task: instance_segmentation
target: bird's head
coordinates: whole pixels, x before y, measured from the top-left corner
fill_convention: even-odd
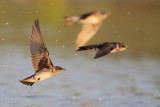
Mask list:
[[[106,19],[111,13],[112,12],[101,12],[101,16],[102,20]]]
[[[119,51],[122,51],[127,49],[128,48],[127,45],[124,44],[120,42],[118,43],[119,47]]]
[[[63,71],[65,71],[67,70],[59,66],[55,66],[53,71],[54,71],[56,75]]]

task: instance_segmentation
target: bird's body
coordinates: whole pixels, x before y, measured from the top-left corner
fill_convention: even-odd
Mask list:
[[[76,23],[82,24],[82,29],[79,33],[76,40],[76,49],[81,46],[82,46],[88,42],[96,33],[100,27],[102,23],[102,21],[108,17],[110,13],[104,12],[97,11],[88,13],[78,16],[76,16],[66,17],[66,21],[65,25],[69,26],[70,25]]]
[[[30,85],[30,83],[33,85],[32,83],[39,82],[49,78],[58,74],[60,72],[56,72],[54,68],[53,69],[49,69],[45,68],[37,72],[33,75],[22,80],[20,82],[24,83],[26,85]]]
[[[105,19],[107,16],[108,18],[108,14],[105,12],[96,11],[96,12],[87,13],[80,16],[80,18],[79,23],[84,24],[96,24],[101,23],[101,21]]]
[[[82,51],[86,50],[95,49],[97,52],[94,58],[97,59],[95,58],[99,58],[107,54],[116,52],[125,50],[126,48],[127,50],[127,45],[124,44],[120,42],[103,42],[105,43],[91,45],[79,47],[80,48],[76,51]]]
[[[25,84],[26,83],[26,85],[30,85],[28,84],[27,83],[29,82],[33,83],[41,81],[51,77],[54,76],[54,73],[52,73],[52,69],[47,69],[45,68],[37,72],[33,75],[22,80],[20,81]]]
[[[30,85],[31,86],[36,82],[38,82],[46,79],[56,75],[61,72],[65,70],[64,68],[57,66],[53,66],[53,65],[50,59],[48,50],[47,49],[47,48],[44,43],[41,32],[38,20],[36,20],[32,30],[32,34],[30,40],[30,49],[32,64],[35,71],[35,74],[22,80],[20,80],[20,82],[26,85]]]

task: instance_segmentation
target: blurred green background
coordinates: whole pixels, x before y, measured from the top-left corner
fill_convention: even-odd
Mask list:
[[[108,19],[103,21],[103,24],[100,29],[97,33],[87,44],[92,44],[104,42],[119,41],[124,43],[128,45],[127,55],[133,57],[151,57],[160,58],[160,1],[158,0],[0,0],[0,45],[7,45],[18,46],[20,45],[25,46],[29,46],[29,39],[34,21],[38,18],[40,22],[40,25],[46,45],[55,46],[60,46],[70,47],[74,49],[75,41],[77,35],[81,28],[81,25],[74,25],[67,27],[64,26],[64,16],[81,15],[81,14],[97,10],[106,11],[112,12]]]

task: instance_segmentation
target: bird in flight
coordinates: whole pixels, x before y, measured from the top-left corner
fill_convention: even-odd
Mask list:
[[[82,28],[80,32],[78,34],[76,41],[76,49],[78,49],[78,47],[85,45],[96,33],[99,29],[101,25],[103,20],[107,18],[110,14],[109,12],[94,11],[94,12],[87,13],[79,16],[66,16],[65,19],[66,20],[65,25],[67,26],[71,25],[75,23],[82,24]]]
[[[103,42],[105,43],[91,45],[79,47],[80,48],[76,51],[82,51],[86,50],[95,49],[97,53],[96,54],[94,58],[94,59],[99,58],[107,54],[115,52],[122,51],[127,49],[127,45],[124,44],[120,42]]]
[[[30,39],[30,50],[32,65],[34,69],[35,72],[36,73],[22,80],[20,80],[20,82],[26,85],[32,86],[35,82],[38,82],[46,79],[56,75],[63,71],[65,71],[65,69],[59,66],[55,66],[53,65],[49,56],[49,53],[42,37],[42,34],[40,28],[38,18],[36,21],[35,19],[35,23],[32,27],[32,33]]]

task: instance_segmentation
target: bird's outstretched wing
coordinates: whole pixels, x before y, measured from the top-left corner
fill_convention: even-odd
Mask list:
[[[47,51],[47,47],[46,47],[42,37],[42,35],[39,24],[38,20],[39,19],[35,20],[35,24],[32,27],[32,33],[30,39],[30,53],[31,55],[32,65],[35,71],[36,72],[44,68],[51,68],[53,65],[50,59],[48,49]]]
[[[110,52],[116,48],[116,45],[112,44],[107,44],[103,46],[101,45],[97,46],[97,52],[94,58],[94,59],[99,58],[105,55],[110,53]]]
[[[82,25],[82,29],[78,35],[76,41],[76,49],[78,49],[78,47],[82,46],[88,42],[96,33],[101,25],[101,23],[97,23],[99,24],[84,24]]]

